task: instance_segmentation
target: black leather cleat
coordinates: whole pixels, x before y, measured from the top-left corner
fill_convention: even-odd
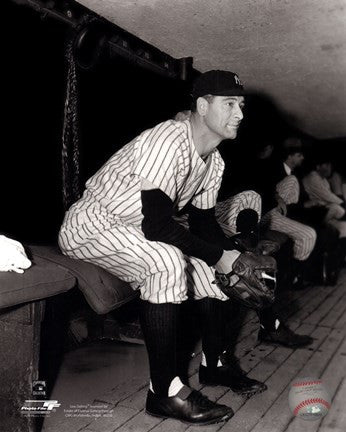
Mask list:
[[[268,388],[264,383],[247,377],[245,373],[236,362],[231,364],[228,364],[214,368],[208,368],[201,365],[199,369],[199,380],[201,384],[213,386],[219,385],[229,387],[234,392],[238,394],[250,396],[264,391]]]
[[[188,387],[184,386],[176,396],[170,397],[157,395],[149,389],[146,402],[146,412],[151,415],[162,418],[169,418],[176,419],[188,424],[199,425],[206,425],[225,421],[232,417],[234,413],[230,407],[212,402],[208,398],[197,391],[193,390]]]
[[[293,348],[297,348],[304,347],[311,344],[313,342],[313,338],[308,335],[300,335],[295,333],[284,324],[280,323],[279,328],[273,331],[268,331],[262,327],[260,329],[258,335],[258,340],[261,342],[266,342],[274,344],[278,344],[286,347]]]

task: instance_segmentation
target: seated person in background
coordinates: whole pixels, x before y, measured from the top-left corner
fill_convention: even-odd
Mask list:
[[[263,205],[263,215],[261,223],[263,231],[268,228],[275,231],[286,234],[293,242],[294,263],[296,276],[295,281],[295,288],[301,287],[303,283],[303,276],[304,264],[311,254],[314,248],[316,241],[316,232],[311,226],[288,217],[288,212],[291,205],[298,203],[300,195],[300,188],[298,179],[294,174],[294,169],[300,166],[304,159],[301,142],[297,139],[289,138],[283,143],[279,158],[272,157],[273,144],[263,143],[258,152],[257,159],[252,176],[253,182],[252,188],[261,194]]]
[[[218,202],[216,208],[216,216],[221,227],[226,234],[247,250],[252,250],[260,254],[268,254],[274,256],[277,261],[282,264],[278,269],[277,284],[276,294],[282,289],[282,273],[287,272],[287,267],[283,265],[287,263],[287,255],[291,256],[292,250],[292,245],[288,238],[283,234],[269,230],[262,236],[259,230],[259,223],[261,216],[261,198],[255,191],[243,191],[222,202]],[[258,340],[261,342],[267,342],[293,348],[298,348],[306,346],[312,343],[313,339],[307,335],[301,335],[294,332],[287,326],[278,311],[279,306],[279,301],[275,301],[273,305],[263,309],[257,312],[260,328],[258,334]],[[236,331],[225,333],[224,348],[225,358],[232,359],[233,346],[232,341],[236,340]],[[224,302],[224,310],[232,310],[230,314],[224,313],[225,320],[227,320],[227,315],[235,315],[241,311],[238,309],[234,309],[233,301]],[[237,209],[237,213],[225,211],[225,205],[230,208]]]
[[[258,340],[261,342],[266,342],[293,348],[300,348],[311,344],[313,340],[310,336],[298,334],[292,331],[286,324],[279,310],[283,305],[280,302],[280,294],[286,284],[285,276],[289,271],[289,265],[293,252],[293,243],[285,234],[274,231],[268,230],[264,233],[260,232],[259,225],[261,214],[254,206],[241,210],[236,219],[236,233],[233,233],[234,237],[249,250],[254,250],[258,253],[267,254],[274,256],[278,264],[276,295],[275,301],[272,305],[257,312],[260,328],[258,334]],[[225,356],[232,360],[232,350],[235,345],[233,342],[237,337],[237,332],[225,324],[226,344],[224,348]],[[239,308],[235,309],[234,302],[225,302],[225,307],[232,311],[227,314],[241,322],[243,317]],[[247,191],[243,193],[249,193],[256,194],[254,191]],[[242,192],[234,197],[243,196]],[[228,228],[223,228],[226,232]],[[289,312],[286,309],[284,313]],[[229,235],[233,234],[228,231]],[[239,314],[239,318],[235,317]]]
[[[334,193],[328,180],[331,176],[332,172],[332,165],[330,157],[324,154],[321,154],[314,157],[313,164],[313,169],[303,179],[303,184],[312,204],[324,207],[327,211],[326,218],[329,221],[334,219],[339,220],[344,216],[345,212],[343,198]]]
[[[329,155],[319,154],[314,158],[312,171],[303,178],[303,185],[312,203],[322,207],[325,209],[325,215],[324,220],[327,225],[335,228],[339,235],[339,245],[340,249],[339,262],[341,265],[344,261],[346,253],[346,221],[342,220],[345,215],[344,201],[332,191],[328,179],[330,177],[332,170],[332,166]]]
[[[305,263],[304,274],[304,278],[315,283],[320,283],[335,284],[337,276],[337,260],[335,256],[337,248],[338,236],[337,230],[330,225],[325,224],[326,209],[317,202],[310,199],[299,176],[295,175],[292,183],[286,182],[287,177],[276,185],[276,191],[284,200],[286,207],[286,214],[287,218],[313,228],[316,232],[317,236],[315,246],[308,259]],[[281,159],[286,173],[291,174],[290,167],[295,174],[304,159],[302,141],[296,137],[288,137],[282,142]],[[292,153],[290,149],[294,152],[296,147],[301,153]],[[295,263],[297,264],[299,269],[299,263]]]
[[[226,235],[237,240],[247,250],[257,250],[260,254],[269,252],[265,240],[279,245],[279,250],[276,249],[273,255],[278,262],[284,264],[279,267],[278,288],[281,289],[281,283],[287,270],[287,255],[291,255],[292,248],[291,243],[284,234],[268,230],[263,237],[259,237],[258,223],[260,222],[262,201],[260,195],[253,191],[247,190],[234,195],[223,201],[218,202],[215,209],[215,213],[219,224]],[[258,335],[258,340],[295,348],[302,347],[311,344],[313,340],[310,336],[297,334],[287,326],[277,312],[277,303],[272,306],[258,312],[260,328]],[[236,332],[231,329],[223,334],[222,342],[224,357],[234,366],[233,348],[236,337]],[[223,328],[228,327],[224,324],[229,314],[236,315],[240,310],[232,305],[233,301],[225,301],[217,312],[224,323]],[[250,391],[251,386],[246,389],[244,378],[233,384],[232,388],[240,390],[243,386],[242,392]],[[184,111],[176,114],[174,118],[183,120],[190,119],[191,111]],[[188,227],[186,216],[180,217],[180,223]],[[204,226],[200,225],[199,232],[203,231]],[[199,221],[194,217],[194,226]]]
[[[343,205],[345,208],[346,198],[346,179],[337,171],[333,169],[331,175],[328,179],[332,192],[336,195],[343,200]]]

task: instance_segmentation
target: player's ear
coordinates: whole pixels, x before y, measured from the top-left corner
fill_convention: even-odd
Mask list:
[[[199,97],[196,102],[196,103],[197,112],[202,116],[203,116],[207,113],[208,107],[208,102],[205,98],[201,97]]]

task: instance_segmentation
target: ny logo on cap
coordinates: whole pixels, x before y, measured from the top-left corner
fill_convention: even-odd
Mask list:
[[[234,78],[237,85],[243,85],[241,81],[237,75],[235,73]]]

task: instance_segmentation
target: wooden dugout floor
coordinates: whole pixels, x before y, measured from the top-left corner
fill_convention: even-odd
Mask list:
[[[236,349],[236,354],[241,360],[242,367],[249,372],[249,376],[266,382],[268,390],[249,399],[236,395],[225,387],[204,387],[199,384],[197,375],[200,358],[199,354],[193,358],[190,367],[190,381],[193,387],[200,389],[210,398],[230,406],[234,409],[235,414],[228,422],[202,427],[190,426],[174,420],[163,420],[147,415],[144,411],[145,399],[148,386],[148,377],[128,379],[124,382],[113,385],[111,389],[90,400],[90,404],[100,404],[110,414],[98,418],[78,416],[68,417],[61,415],[55,418],[53,412],[51,418],[46,421],[43,430],[47,432],[150,432],[191,432],[195,431],[248,432],[346,432],[346,269],[340,275],[336,287],[315,286],[301,291],[288,291],[283,294],[282,303],[285,307],[288,322],[293,329],[299,333],[311,334],[314,338],[313,344],[306,348],[297,350],[264,344],[257,344],[258,321],[255,313],[249,313],[242,328]],[[320,421],[308,421],[296,418],[291,414],[288,403],[288,395],[291,382],[298,377],[320,377],[332,398],[332,404],[329,413]],[[144,347],[133,347],[143,350],[141,355],[145,355]],[[54,398],[64,399],[58,394],[54,394]]]

